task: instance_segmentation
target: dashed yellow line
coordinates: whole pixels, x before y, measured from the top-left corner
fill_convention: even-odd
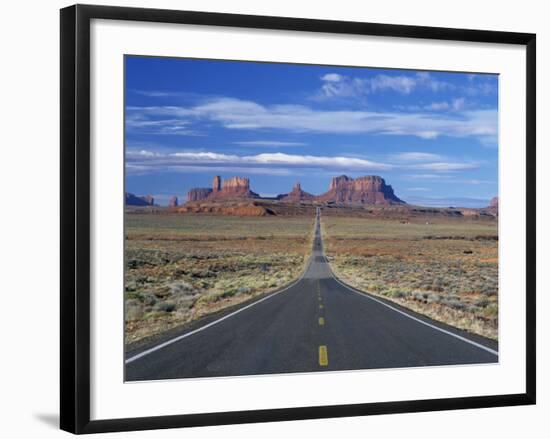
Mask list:
[[[323,304],[320,304],[319,307],[319,309],[323,309]]]
[[[325,324],[325,320],[324,317],[319,317],[318,322],[319,325],[322,326]]]
[[[327,348],[325,345],[321,345],[320,347],[319,345],[319,365],[322,366],[327,366],[328,364],[328,353]]]

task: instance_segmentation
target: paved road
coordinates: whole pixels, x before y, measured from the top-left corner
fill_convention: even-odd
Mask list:
[[[142,380],[302,372],[400,367],[492,363],[498,361],[497,345],[493,342],[435,322],[390,303],[356,291],[342,283],[334,277],[324,255],[320,226],[320,214],[318,210],[315,226],[315,236],[311,258],[303,277],[289,288],[231,312],[202,326],[129,353],[126,360],[126,381]]]

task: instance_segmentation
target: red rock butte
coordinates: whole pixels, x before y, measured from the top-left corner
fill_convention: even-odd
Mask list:
[[[300,183],[296,183],[291,192],[287,194],[280,197],[281,201],[291,202],[310,201],[314,200],[315,196],[309,193],[302,190]]]
[[[405,202],[396,196],[391,186],[386,184],[383,178],[376,175],[360,177],[356,179],[351,178],[345,175],[332,178],[328,191],[320,196],[316,197],[316,201],[353,204],[372,204],[376,205],[405,204]]]
[[[212,189],[208,188],[197,188],[191,189],[188,193],[187,201],[217,200],[221,200],[239,198],[257,198],[260,196],[250,190],[250,182],[248,178],[236,176],[223,181],[220,176],[215,176],[213,180],[213,185]]]
[[[406,203],[395,195],[391,186],[386,184],[382,177],[373,175],[361,177],[354,179],[344,175],[332,178],[328,191],[321,195],[317,196],[302,190],[300,183],[296,184],[290,193],[278,195],[277,199],[286,202],[311,202],[355,204],[389,205]],[[256,199],[261,197],[250,189],[250,180],[245,177],[236,176],[222,181],[221,176],[214,176],[212,188],[195,188],[188,191],[187,202],[205,201],[221,201],[235,199]]]

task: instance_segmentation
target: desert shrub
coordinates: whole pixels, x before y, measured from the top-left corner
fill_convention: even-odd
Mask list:
[[[491,304],[484,308],[483,311],[483,315],[487,318],[496,318],[498,315],[498,305],[496,304]]]
[[[429,294],[427,298],[427,302],[430,303],[438,303],[442,301],[442,297],[440,295],[436,294]]]
[[[481,298],[477,300],[476,299],[475,305],[479,307],[483,308],[487,307],[490,303],[490,301],[486,298]]]
[[[244,287],[238,287],[235,294],[248,294],[253,290],[249,287],[246,287],[242,286]]]
[[[142,295],[141,299],[142,303],[146,306],[152,306],[156,304],[157,300],[157,299],[154,294],[148,293],[143,295]]]
[[[147,320],[152,320],[161,319],[165,317],[166,315],[166,313],[162,311],[158,311],[152,310],[151,312],[147,312],[144,316],[143,318]]]
[[[409,294],[410,293],[401,290],[392,288],[392,289],[387,290],[384,292],[386,296],[388,296],[394,298],[404,298],[408,296]]]
[[[195,292],[195,288],[191,284],[184,281],[179,281],[169,284],[169,288],[172,295],[185,295],[192,294]]]
[[[486,284],[481,287],[481,293],[484,295],[489,296],[493,296],[497,294],[497,288]]]
[[[463,303],[458,300],[454,299],[452,300],[448,300],[444,301],[444,304],[454,309],[461,310],[467,309],[466,308],[466,304]]]
[[[154,310],[168,313],[172,312],[176,310],[176,304],[172,302],[159,302],[154,306]]]
[[[125,299],[128,300],[136,300],[141,301],[142,299],[142,294],[133,290],[129,291],[127,290],[125,295]]]
[[[131,300],[126,300],[125,305],[125,319],[127,322],[131,321],[135,321],[141,319],[144,313],[143,307],[140,302],[136,299],[129,299]]]

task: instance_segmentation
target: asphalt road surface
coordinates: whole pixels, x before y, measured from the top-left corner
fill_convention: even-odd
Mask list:
[[[498,348],[495,342],[441,324],[391,303],[355,290],[345,285],[335,278],[325,257],[320,229],[320,211],[318,210],[315,225],[315,235],[312,252],[307,268],[300,279],[288,288],[243,306],[197,326],[127,353],[125,376],[127,381],[182,378],[245,375],[404,367],[491,363],[498,363]]]

